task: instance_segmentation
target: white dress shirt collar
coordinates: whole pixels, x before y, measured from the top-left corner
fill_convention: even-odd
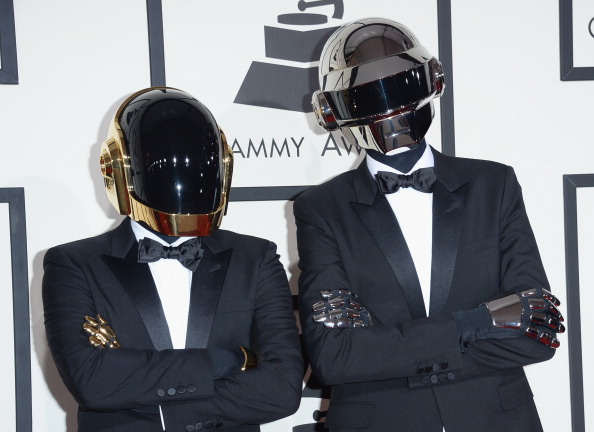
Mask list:
[[[416,163],[409,172],[405,173],[401,172],[370,157],[365,157],[368,169],[374,178],[378,171],[386,171],[393,172],[399,174],[407,174],[421,168],[434,167],[434,158],[433,153],[430,146],[426,145],[425,151]],[[396,153],[401,153],[401,151]]]

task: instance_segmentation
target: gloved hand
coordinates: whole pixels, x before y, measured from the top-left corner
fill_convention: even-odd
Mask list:
[[[373,326],[373,320],[370,313],[354,293],[348,290],[335,290],[321,291],[320,293],[323,300],[314,304],[312,307],[314,314],[313,319],[317,322],[322,323],[329,328],[343,328]]]
[[[90,335],[89,340],[92,345],[102,348],[122,348],[116,338],[116,334],[105,319],[99,314],[97,314],[97,319],[89,316],[85,316],[86,321],[83,325],[83,329]]]
[[[236,349],[223,349],[215,348],[210,350],[213,366],[213,374],[215,379],[227,376],[241,371],[242,372],[256,367],[258,363],[257,355],[249,349],[242,346],[240,346]]]
[[[477,308],[466,311],[459,311],[452,314],[456,320],[460,329],[462,346],[466,348],[473,341],[479,339],[499,339],[526,336],[552,348],[559,348],[560,342],[555,337],[557,333],[565,332],[564,319],[558,308],[560,301],[547,290],[539,288],[532,288],[504,296],[484,303]]]

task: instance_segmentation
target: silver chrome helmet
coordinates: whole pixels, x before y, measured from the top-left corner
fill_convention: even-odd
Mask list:
[[[420,143],[428,130],[434,115],[432,99],[442,95],[445,87],[443,72],[440,61],[431,55],[408,28],[397,22],[380,18],[368,18],[346,24],[335,31],[330,37],[323,48],[319,68],[320,89],[313,94],[312,105],[319,124],[327,131],[340,130],[348,141],[361,147],[378,151],[385,154],[394,149]]]

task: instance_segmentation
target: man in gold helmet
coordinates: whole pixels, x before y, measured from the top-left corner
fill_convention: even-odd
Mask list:
[[[564,331],[558,301],[548,290],[548,283],[523,203],[521,189],[511,167],[492,162],[449,157],[428,146],[424,138],[434,117],[433,100],[444,92],[444,78],[440,64],[405,25],[380,17],[350,22],[332,33],[323,50],[320,65],[320,90],[313,94],[313,106],[319,122],[326,130],[339,130],[348,141],[365,149],[367,154],[360,166],[302,194],[294,203],[301,274],[299,298],[303,336],[314,374],[322,382],[332,386],[330,404],[325,426],[332,432],[458,432],[536,432],[543,431],[522,366],[550,359],[559,345],[556,335]]]
[[[78,417],[79,431],[186,432],[217,429],[232,431],[259,431],[259,424],[285,417],[297,409],[301,395],[302,363],[289,286],[273,242],[218,229],[227,206],[231,180],[232,158],[223,134],[209,110],[191,95],[173,88],[149,88],[131,95],[116,112],[109,136],[102,147],[100,161],[107,194],[114,207],[127,218],[115,229],[102,235],[51,248],[44,258],[43,296],[46,331],[50,350],[63,381],[80,406]]]

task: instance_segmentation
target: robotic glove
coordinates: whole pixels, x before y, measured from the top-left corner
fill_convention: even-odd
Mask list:
[[[83,325],[83,329],[90,335],[89,340],[93,346],[104,348],[112,348],[117,349],[121,347],[116,338],[116,334],[105,319],[99,314],[97,314],[97,319],[89,316],[85,316],[86,321]]]
[[[511,329],[553,348],[559,347],[559,341],[553,336],[557,333],[565,333],[564,318],[558,309],[560,302],[553,294],[543,288],[533,288],[485,303],[492,317],[493,326],[501,328]]]
[[[464,351],[472,341],[479,339],[499,339],[526,336],[552,348],[558,348],[560,343],[555,337],[557,333],[565,332],[564,319],[557,307],[561,302],[552,294],[543,288],[531,288],[496,299],[484,303],[477,308],[471,310],[455,312],[453,315],[457,322],[461,333],[461,341]]]
[[[362,327],[370,326],[374,325],[370,312],[366,308],[359,300],[355,294],[348,290],[343,290],[335,289],[331,290],[320,291],[322,301],[315,303],[312,307],[314,313],[313,320],[320,323],[329,328],[339,328]]]

